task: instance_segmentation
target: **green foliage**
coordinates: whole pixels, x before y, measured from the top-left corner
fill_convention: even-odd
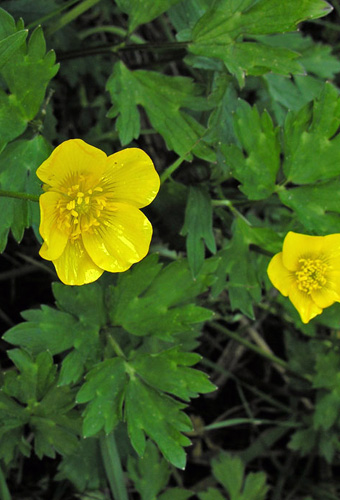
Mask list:
[[[142,2],[130,0],[117,0],[117,5],[121,10],[129,15],[129,31],[133,31],[135,28],[141,24],[144,24],[151,21],[170,8],[174,4],[178,3],[180,0],[149,0]]]
[[[216,246],[212,226],[212,210],[211,201],[207,192],[200,188],[190,186],[186,209],[184,226],[181,231],[182,235],[187,236],[186,241],[186,245],[188,260],[193,276],[196,277],[203,266],[205,255],[204,247],[206,245],[210,252],[216,253]]]
[[[69,387],[58,387],[56,377],[56,367],[53,363],[51,355],[48,351],[42,352],[34,360],[23,350],[13,349],[8,354],[18,371],[13,370],[6,372],[4,376],[3,391],[1,401],[2,424],[1,435],[1,457],[8,463],[13,459],[14,453],[26,425],[30,426],[34,433],[34,446],[35,452],[40,459],[45,455],[52,458],[56,457],[56,452],[63,454],[71,454],[76,447],[78,442],[77,436],[80,429],[78,415],[72,409],[74,405],[74,394]],[[29,454],[30,447],[27,441],[23,439],[19,448],[25,455]]]
[[[122,146],[130,143],[133,138],[138,138],[140,134],[140,124],[137,106],[141,105],[145,110],[152,126],[161,134],[170,150],[174,150],[179,156],[186,156],[189,160],[191,152],[200,157],[209,160],[214,160],[214,153],[204,142],[205,128],[190,114],[182,110],[183,107],[199,111],[207,109],[207,102],[198,95],[199,89],[189,77],[170,77],[156,72],[140,70],[131,71],[121,62],[114,65],[113,72],[107,83],[107,89],[110,93],[113,106],[109,111],[108,117],[114,118],[118,115],[116,126]]]
[[[241,190],[246,194],[249,199],[257,200],[269,197],[275,190],[276,175],[280,167],[280,149],[278,137],[278,129],[274,127],[271,119],[266,111],[261,116],[256,108],[241,100],[235,113],[233,121],[237,138],[241,146],[241,149],[235,145],[231,145],[223,147],[223,153],[230,168],[232,175],[242,183]]]
[[[0,90],[0,133],[1,137],[0,146],[0,152],[8,142],[21,135],[25,130],[29,121],[33,119],[38,112],[44,98],[47,85],[57,72],[58,67],[55,63],[55,56],[53,51],[46,53],[45,40],[41,28],[37,28],[30,37],[27,46],[25,41],[26,37],[21,20],[15,25],[14,19],[5,11],[0,9],[0,42],[4,48],[6,61],[1,64],[0,71],[4,84]],[[9,37],[13,37],[13,44],[10,49],[5,50]]]
[[[28,140],[18,140],[11,143],[6,148],[0,155],[0,185],[1,189],[11,191],[15,190],[32,194],[38,194],[40,190],[39,182],[35,174],[36,169],[47,157],[51,150],[49,144],[40,136],[36,136],[32,139]],[[5,249],[7,242],[8,234],[10,230],[17,241],[20,242],[26,228],[33,226],[37,229],[40,220],[39,207],[30,202],[18,199],[10,199],[0,198],[0,209],[4,222],[1,226],[0,231],[0,252]]]
[[[215,478],[223,487],[231,500],[264,500],[269,489],[266,483],[266,478],[265,474],[261,472],[255,473],[250,473],[245,476],[245,468],[243,462],[239,457],[230,455],[226,453],[221,453],[218,457],[212,460],[212,471]],[[209,488],[207,492],[199,493],[200,500],[223,500],[227,497],[222,496],[221,492],[215,488]]]
[[[268,498],[332,499],[339,488],[335,467],[340,445],[340,398],[339,303],[303,326],[291,302],[271,288],[266,272],[270,258],[280,251],[287,231],[319,235],[340,233],[339,187],[339,48],[337,43],[338,5],[328,20],[314,22],[332,10],[325,0],[119,0],[113,1],[4,0],[0,12],[0,252],[0,283],[2,294],[0,322],[8,330],[1,338],[16,347],[0,355],[0,498],[12,498],[64,498],[143,500],[264,500]],[[161,177],[161,189],[154,203],[145,209],[154,229],[150,255],[124,273],[105,273],[96,283],[74,288],[53,282],[54,305],[48,295],[50,263],[38,261],[40,215],[37,200],[43,189],[34,172],[58,143],[73,137],[81,138],[111,154],[123,147],[140,147],[150,155]],[[43,463],[31,481],[27,460],[34,452]],[[209,377],[199,369],[199,362],[209,371]],[[25,321],[16,323],[20,310]]]
[[[273,1],[265,0],[256,1],[252,0],[227,2],[227,0],[219,0],[199,19],[192,31],[192,42],[189,50],[196,55],[221,59],[230,73],[236,76],[240,86],[244,85],[245,75],[259,75],[272,71],[280,74],[301,73],[301,66],[296,60],[297,54],[286,48],[272,47],[253,41],[241,41],[244,37],[251,38],[260,35],[279,33],[296,29],[297,24],[305,19],[321,18],[331,6],[322,0],[305,0],[297,5],[293,0],[282,2],[278,0]]]

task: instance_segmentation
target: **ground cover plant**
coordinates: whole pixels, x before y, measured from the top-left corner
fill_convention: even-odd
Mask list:
[[[339,28],[340,2],[317,0],[50,0],[2,0],[0,7],[0,282],[1,290],[0,499],[99,500],[334,500],[340,497],[339,465],[340,449],[340,167]]]

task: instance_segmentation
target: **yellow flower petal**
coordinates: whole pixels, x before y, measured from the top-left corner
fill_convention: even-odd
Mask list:
[[[74,241],[70,240],[67,244],[64,251],[60,257],[53,261],[59,278],[65,285],[81,285],[93,282],[99,278],[103,273],[103,269],[100,269],[92,260],[89,256],[84,247],[80,238]]]
[[[324,244],[324,237],[311,236],[297,233],[293,232],[289,232],[286,236],[283,245],[283,263],[286,268],[293,271],[297,270],[298,264],[299,259],[305,256],[316,255],[321,255]]]
[[[282,251],[273,257],[270,262],[267,269],[268,276],[274,287],[280,291],[282,295],[287,296],[289,295],[289,291],[293,285],[294,287],[295,279],[294,273],[286,269],[283,264]]]
[[[112,199],[116,202],[126,203],[136,207],[141,208],[151,203],[157,194],[160,186],[160,180],[150,157],[143,151],[137,148],[129,148],[116,153],[108,157],[107,168],[104,174],[104,181],[113,194]]]
[[[328,256],[329,264],[335,267],[336,268],[340,269],[340,234],[333,234],[323,237],[324,243],[323,242],[324,249],[324,253]]]
[[[324,287],[323,288],[318,290],[314,290],[311,294],[311,297],[317,306],[323,309],[332,305],[335,301],[340,301],[340,297],[334,290]]]
[[[53,192],[46,192],[40,196],[39,200],[40,206],[41,217],[39,231],[45,242],[44,248],[41,250],[40,255],[47,260],[53,260],[59,257],[63,252],[67,242],[69,234],[68,228],[59,228],[57,222],[58,212],[57,214],[56,206],[60,198],[60,194]]]
[[[144,258],[148,251],[152,235],[152,227],[149,221],[143,213],[133,206],[115,203],[116,210],[107,221],[94,229],[93,232],[88,231],[82,234],[84,245],[88,253],[98,267],[111,272],[121,272],[126,270],[133,264]]]
[[[67,182],[72,183],[72,177],[82,174],[86,176],[100,178],[106,166],[107,157],[104,152],[90,145],[79,139],[71,139],[60,144],[52,153],[48,159],[43,162],[41,166],[37,169],[36,174],[40,180],[48,185],[57,188]]]
[[[316,316],[322,313],[323,309],[316,304],[312,299],[310,295],[304,292],[302,292],[296,287],[292,287],[289,294],[289,298],[292,303],[299,313],[303,323],[307,323]]]

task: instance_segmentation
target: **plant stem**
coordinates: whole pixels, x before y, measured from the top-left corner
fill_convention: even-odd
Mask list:
[[[119,454],[113,431],[108,435],[100,437],[100,446],[102,458],[107,478],[113,498],[115,500],[128,500],[128,496]]]
[[[305,381],[309,381],[308,378],[292,370],[289,366],[287,362],[278,357],[271,353],[265,351],[260,348],[251,342],[243,338],[235,332],[230,331],[230,330],[216,322],[211,322],[210,325],[215,329],[226,335],[259,355],[268,359],[272,362],[278,365],[283,367],[286,371],[296,377]]]
[[[1,500],[11,500],[11,495],[7,485],[4,473],[3,472],[1,467],[0,470],[0,496]]]
[[[40,18],[34,21],[27,26],[27,29],[31,29],[42,24],[43,23],[54,17],[64,10],[71,6],[79,1],[80,0],[70,0],[66,2],[61,6],[60,6],[51,12]]]
[[[5,190],[0,190],[0,196],[2,197],[6,197],[18,199],[22,199],[22,200],[38,202],[39,202],[40,195],[35,195],[22,192],[13,192]]]
[[[53,26],[52,26],[46,30],[46,36],[50,35],[61,29],[74,20],[86,11],[101,1],[102,0],[84,0],[74,7],[74,8],[67,12],[55,22]]]
[[[135,43],[127,44],[123,43],[113,44],[115,45],[110,44],[100,45],[72,51],[57,53],[57,60],[59,61],[76,58],[96,55],[109,54],[114,55],[118,58],[118,53],[123,52],[129,52],[137,50],[140,51],[149,51],[155,53],[169,52],[171,50],[184,50],[188,44],[187,42],[175,42],[153,43]]]

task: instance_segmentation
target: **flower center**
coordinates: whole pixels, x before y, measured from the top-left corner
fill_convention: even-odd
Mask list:
[[[88,231],[95,226],[99,226],[103,211],[107,205],[107,201],[106,197],[103,193],[103,189],[99,186],[91,188],[85,187],[84,176],[80,175],[76,183],[62,190],[62,195],[57,204],[57,224],[60,229],[70,229],[70,240],[76,240],[84,232]]]
[[[300,290],[308,294],[315,290],[320,289],[326,284],[327,280],[325,276],[327,269],[328,271],[329,266],[321,260],[319,259],[302,258],[298,260],[300,265],[298,272],[297,270],[295,274],[297,279],[297,285]]]

